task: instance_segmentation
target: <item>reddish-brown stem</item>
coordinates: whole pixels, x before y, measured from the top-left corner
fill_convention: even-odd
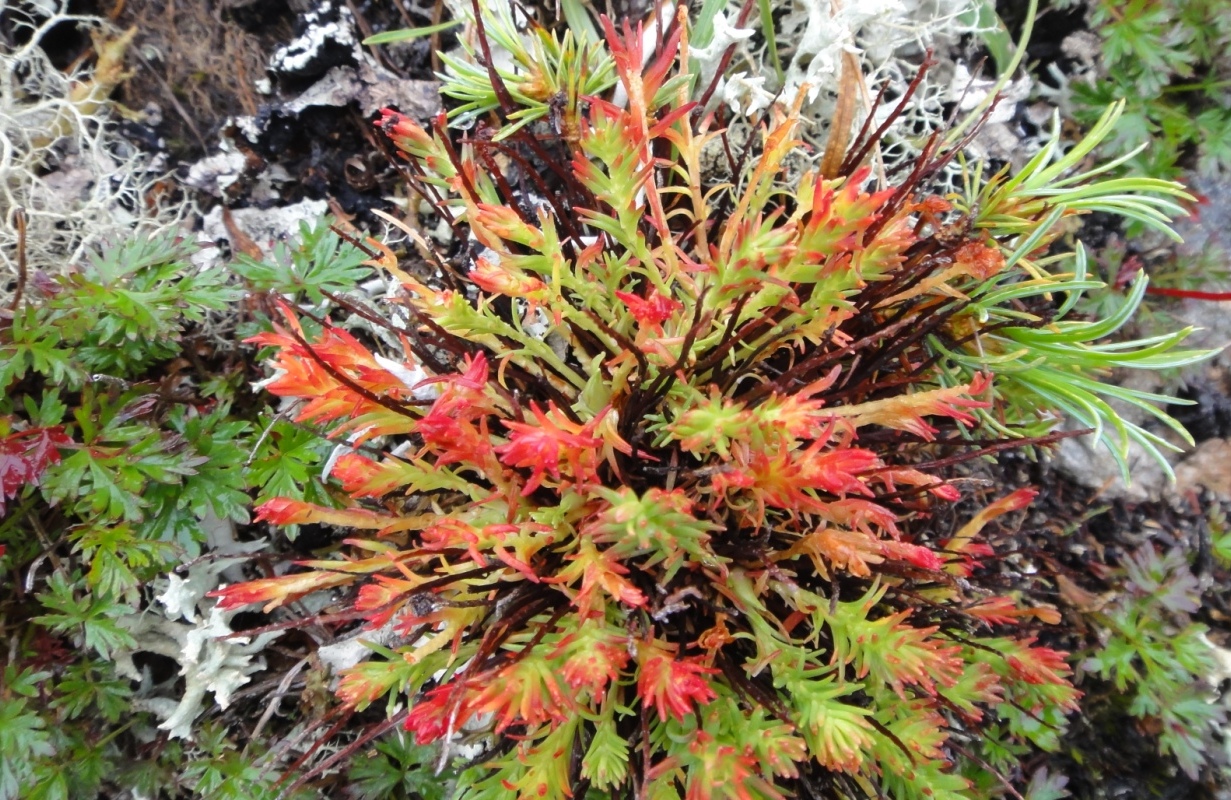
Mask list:
[[[1157,287],[1147,287],[1146,294],[1157,296],[1208,301],[1231,301],[1231,292],[1214,292],[1198,290],[1191,290]]]
[[[535,225],[538,221],[530,217],[519,202],[513,189],[503,172],[497,165],[491,156],[482,145],[486,143],[481,140],[471,140],[475,155],[481,160],[488,174],[496,184],[507,205],[514,210],[522,221],[528,225]]]
[[[1084,428],[1079,430],[1055,432],[1044,436],[1007,440],[972,451],[945,458],[912,465],[913,469],[926,472],[931,472],[1008,449],[1017,449],[1033,446],[1047,446],[1064,439],[1082,436],[1095,432],[1093,428]],[[888,465],[857,473],[862,477],[884,471],[899,468],[894,465]]]
[[[404,165],[397,157],[400,151],[395,150],[387,137],[379,136],[372,140],[385,156],[388,163],[403,176],[409,186],[432,206],[431,207],[445,219],[452,228],[455,224],[455,218],[435,186],[426,181],[422,168],[412,159],[407,159]]]
[[[866,121],[860,132],[860,138],[855,141],[859,149],[845,159],[839,169],[839,175],[848,175],[852,173],[882,138],[889,128],[905,110],[910,100],[921,84],[926,72],[936,63],[932,58],[932,52],[929,48],[920,67],[895,108],[873,134],[864,141],[862,137],[868,126]],[[869,111],[868,121],[870,121],[875,111],[875,107]]]
[[[462,183],[467,193],[474,203],[482,202],[482,198],[477,192],[461,159],[448,136],[442,113],[433,122],[433,128],[451,163],[458,177]]]
[[[410,709],[402,709],[388,720],[370,727],[353,742],[329,757],[282,791],[278,796],[278,800],[290,797],[310,780],[323,774],[338,764],[345,762],[366,746],[370,742],[389,732],[404,722]],[[344,718],[306,754],[287,770],[283,780],[297,769],[328,740],[339,731],[344,724],[349,721],[349,716]]]
[[[482,145],[494,147],[521,166],[526,176],[533,182],[540,193],[552,206],[557,219],[565,228],[571,238],[580,243],[581,234],[574,223],[574,216],[563,206],[557,194],[548,187],[539,171],[514,149],[497,142],[487,142]],[[541,151],[549,169],[558,175],[562,175],[562,168],[552,159],[546,159],[546,153]],[[499,177],[499,173],[484,154],[484,162],[492,174]],[[537,224],[538,220],[527,220],[530,225]],[[524,216],[518,207],[518,214]],[[476,151],[482,149],[476,146]],[[513,198],[510,203],[516,202]]]
[[[503,80],[496,69],[492,56],[482,16],[481,8],[478,0],[472,0],[472,4],[477,37],[483,57],[483,65],[486,69],[493,89],[500,104],[502,111],[507,115],[516,111],[517,107]]]

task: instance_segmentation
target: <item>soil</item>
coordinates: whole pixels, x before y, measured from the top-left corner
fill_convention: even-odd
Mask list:
[[[294,102],[333,69],[360,67],[353,47],[330,47],[304,62],[271,73],[268,68],[280,49],[308,32],[304,11],[326,5],[286,0],[117,0],[80,9],[112,18],[117,26],[139,28],[131,59],[132,74],[115,99],[144,117],[122,123],[126,135],[140,146],[163,153],[189,193],[190,171],[205,158],[218,156],[224,138],[242,163],[234,180],[220,191],[196,193],[203,213],[220,204],[232,209],[283,207],[306,200],[324,201],[335,216],[361,228],[374,226],[373,209],[392,210],[391,198],[404,194],[399,173],[373,130],[373,112],[358,101],[296,109]],[[1149,535],[1158,547],[1196,552],[1206,588],[1201,616],[1216,643],[1231,640],[1231,575],[1210,560],[1205,508],[1217,499],[1194,488],[1189,496],[1143,503],[1101,498],[1097,491],[1079,487],[1044,461],[1012,453],[978,469],[996,485],[998,495],[1020,485],[1042,489],[1023,527],[1004,533],[1003,550],[1020,554],[1071,580],[1081,590],[1097,596],[1110,588],[1091,567],[1095,552],[1102,563],[1117,565]],[[1070,776],[1069,789],[1081,798],[1209,798],[1227,796],[1210,781],[1190,781],[1170,759],[1159,757],[1146,726],[1130,718],[1113,687],[1087,681],[1087,707],[1095,715],[1074,718],[1061,753],[1048,762],[1049,770]],[[1181,395],[1197,405],[1171,409],[1200,441],[1231,437],[1231,372],[1202,372],[1190,378]],[[400,4],[346,0],[327,12],[332,20],[349,14],[360,37],[384,30],[430,24],[438,18],[439,6],[407,11]],[[1028,55],[1040,65],[1074,66],[1060,44],[1084,25],[1081,9],[1051,12],[1039,22]],[[406,83],[433,81],[433,41],[376,48],[373,56],[384,73]],[[1055,594],[1038,599],[1063,608],[1068,623],[1055,645],[1078,652],[1097,643],[1082,614]],[[88,52],[89,39],[67,29],[55,40],[57,62],[67,65]],[[1095,220],[1087,244],[1096,245],[1109,234]],[[300,549],[309,549],[310,536],[300,539]],[[249,136],[244,117],[258,133]],[[1009,27],[1021,24],[1009,13]],[[279,648],[295,648],[284,639]]]

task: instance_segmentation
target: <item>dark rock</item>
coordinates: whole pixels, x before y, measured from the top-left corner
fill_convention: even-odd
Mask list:
[[[331,0],[323,0],[315,9],[302,15],[295,25],[296,37],[277,50],[270,59],[269,70],[279,77],[297,79],[317,78],[337,66],[357,64],[358,60],[359,37],[356,31],[354,18],[346,7],[334,4]]]

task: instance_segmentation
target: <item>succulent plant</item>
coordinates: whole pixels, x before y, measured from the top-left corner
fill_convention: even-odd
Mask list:
[[[970,189],[978,208],[925,195],[922,182],[957,151],[931,147],[899,184],[871,192],[857,154],[831,176],[803,168],[794,112],[765,121],[759,143],[738,155],[692,101],[684,16],[649,60],[641,31],[604,24],[624,103],[579,93],[580,80],[559,79],[550,114],[512,130],[481,125],[464,138],[387,111],[379,124],[405,156],[419,192],[455,230],[454,251],[445,254],[406,228],[431,263],[405,266],[388,247],[372,240],[373,260],[401,288],[382,319],[367,309],[351,309],[397,336],[401,352],[378,351],[328,320],[283,305],[281,325],[253,341],[276,349],[270,392],[300,401],[297,420],[327,427],[346,444],[329,469],[350,502],[345,509],[274,499],[259,511],[273,525],[322,523],[354,531],[333,556],[216,592],[224,609],[262,603],[266,613],[312,592],[338,590],[353,610],[319,621],[388,630],[394,641],[342,675],[337,695],[350,710],[380,702],[421,744],[479,742],[483,755],[457,782],[462,798],[581,797],[588,791],[651,798],[970,797],[971,775],[1016,777],[1016,759],[1032,747],[1053,748],[1076,699],[1064,654],[1037,642],[1058,613],[997,592],[980,580],[982,561],[996,553],[983,528],[1030,503],[1032,490],[1006,493],[957,529],[936,524],[936,513],[963,497],[945,467],[1019,443],[1021,411],[996,388],[998,366],[1021,356],[978,349],[1024,330],[1056,335],[1067,347],[1090,339],[1064,333],[1049,293],[1079,292],[1090,283],[1076,273],[1050,273],[1038,252],[1090,185],[1079,180],[1072,203],[1034,201],[1064,169],[1037,186],[999,177]],[[1104,362],[1061,359],[1039,341],[1024,364],[1093,382]],[[515,119],[516,101],[494,69],[488,71],[505,119]],[[729,159],[729,182],[703,167],[716,151]]]

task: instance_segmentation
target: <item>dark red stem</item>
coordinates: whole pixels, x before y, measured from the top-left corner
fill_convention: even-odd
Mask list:
[[[1146,294],[1158,296],[1213,301],[1231,301],[1231,292],[1215,292],[1155,287],[1147,287]]]

